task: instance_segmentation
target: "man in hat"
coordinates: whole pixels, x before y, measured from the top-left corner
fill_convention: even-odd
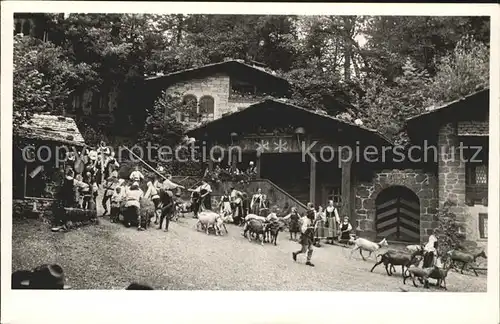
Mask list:
[[[313,253],[314,233],[314,229],[313,222],[315,215],[313,210],[309,209],[307,212],[306,216],[302,217],[301,222],[302,220],[301,231],[301,238],[300,242],[302,247],[301,250],[292,253],[293,260],[296,261],[297,259],[297,255],[307,252],[307,256],[306,265],[311,266],[315,266],[311,262],[311,258]]]

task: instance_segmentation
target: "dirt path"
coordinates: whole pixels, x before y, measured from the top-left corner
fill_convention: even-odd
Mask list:
[[[388,277],[382,267],[375,269],[374,273],[369,272],[374,262],[360,260],[358,255],[351,260],[347,259],[348,251],[342,247],[328,245],[315,249],[313,261],[317,267],[312,268],[304,265],[304,256],[299,256],[298,262],[292,261],[291,252],[300,248],[298,244],[289,240],[286,233],[281,233],[276,247],[269,244],[261,246],[255,242],[250,243],[241,236],[241,228],[232,225],[228,225],[229,235],[218,237],[195,231],[193,219],[181,219],[179,223],[172,223],[168,233],[152,228],[143,232],[117,224],[111,224],[105,217],[98,226],[90,226],[65,233],[51,233],[47,225],[34,221],[15,221],[13,229],[13,270],[31,268],[42,263],[53,262],[61,264],[67,274],[69,284],[75,289],[122,289],[132,281],[145,282],[156,289],[235,290],[338,290],[361,291],[401,291],[402,281],[399,273],[393,277]],[[486,291],[486,276],[477,277],[451,273],[448,282],[448,291]],[[420,290],[407,283],[404,289],[411,291]]]

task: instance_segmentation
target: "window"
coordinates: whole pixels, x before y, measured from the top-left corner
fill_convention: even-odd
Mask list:
[[[232,80],[231,82],[231,86],[232,94],[235,95],[247,95],[252,94],[250,95],[255,95],[257,90],[255,85],[248,83],[236,80]]]
[[[214,114],[214,101],[213,97],[209,96],[204,96],[200,99],[199,106],[199,111],[200,115],[206,116],[209,115]]]
[[[17,20],[15,23],[15,30],[14,34],[16,35],[21,33],[22,31],[22,25],[21,21]]]
[[[182,103],[185,109],[184,110],[181,115],[181,121],[183,121],[187,119],[189,119],[189,121],[198,121],[197,100],[196,96],[192,95],[185,95],[183,99]]]
[[[488,228],[488,214],[484,213],[480,213],[479,216],[479,230],[480,238],[486,239],[487,238]]]
[[[26,20],[23,25],[22,30],[23,28],[23,34],[26,35],[30,35],[31,29],[31,24],[30,20]]]
[[[339,187],[332,187],[327,190],[327,201],[333,200],[335,206],[340,206],[341,204],[341,188]]]
[[[488,166],[484,164],[472,164],[472,163],[468,165],[467,170],[467,184],[470,185],[487,185],[488,181]]]

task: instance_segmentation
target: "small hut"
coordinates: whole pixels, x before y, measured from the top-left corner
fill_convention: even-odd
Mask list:
[[[19,128],[13,131],[13,208],[14,216],[27,214],[42,215],[50,214],[57,190],[62,182],[67,161],[67,153],[72,152],[78,154],[85,146],[85,141],[74,120],[68,117],[43,114],[35,114]]]

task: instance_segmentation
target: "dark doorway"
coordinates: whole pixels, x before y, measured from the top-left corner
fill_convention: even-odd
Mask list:
[[[385,237],[387,240],[416,243],[420,243],[420,209],[419,198],[410,189],[400,186],[394,186],[386,189],[381,192],[376,199],[376,231],[379,238]]]

